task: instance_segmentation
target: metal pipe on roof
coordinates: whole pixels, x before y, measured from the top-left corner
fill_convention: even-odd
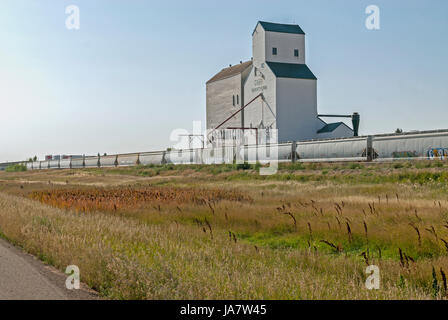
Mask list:
[[[347,118],[351,118],[352,120],[354,135],[356,138],[359,134],[360,117],[359,113],[355,112],[351,115],[329,115],[321,114],[317,116],[322,117],[328,117]]]

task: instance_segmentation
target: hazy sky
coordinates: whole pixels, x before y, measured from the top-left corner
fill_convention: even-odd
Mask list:
[[[448,0],[394,0],[294,1],[237,0],[218,1],[82,0],[0,0],[0,161],[20,160],[36,155],[42,157],[46,154],[91,154],[159,150],[174,144],[169,139],[172,130],[178,128],[191,129],[193,120],[205,120],[205,82],[224,67],[251,58],[251,34],[258,20],[299,24],[306,33],[307,63],[318,79],[318,108],[320,113],[351,113],[357,110],[361,115],[361,134],[392,132],[398,127],[408,130],[418,130],[448,128]],[[381,9],[381,30],[370,31],[365,28],[365,8],[373,3]],[[77,5],[80,10],[80,30],[67,30],[65,8],[69,5]]]

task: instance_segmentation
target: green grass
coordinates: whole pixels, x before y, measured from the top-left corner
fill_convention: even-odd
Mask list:
[[[261,179],[271,179],[283,181],[293,180],[305,182],[310,181],[322,181],[332,180],[337,181],[342,179],[342,182],[348,182],[353,178],[347,177],[352,173],[356,173],[357,180],[360,175],[368,178],[361,180],[368,183],[399,182],[404,181],[408,182],[423,183],[431,181],[440,181],[445,183],[446,179],[444,175],[431,177],[425,172],[433,169],[448,168],[448,162],[444,161],[398,161],[390,163],[365,163],[361,162],[357,163],[280,163],[278,167],[278,174],[270,177],[266,177]],[[159,165],[141,165],[128,167],[106,168],[86,168],[85,170],[93,174],[100,174],[125,175],[147,177],[152,177],[162,175],[169,175],[186,174],[190,172],[195,172],[209,174],[216,176],[230,173],[235,176],[227,179],[245,179],[249,176],[252,178],[262,166],[260,163],[250,164],[244,163],[242,164],[216,164],[210,165],[202,164],[180,165],[169,164]],[[315,177],[324,175],[327,176],[324,180]],[[300,176],[300,174],[305,174],[310,176],[305,178]],[[384,176],[392,176],[392,178],[385,178]],[[371,172],[375,172],[376,179]],[[418,171],[422,171],[422,174],[417,174]]]
[[[27,171],[27,167],[24,165],[18,164],[14,164],[16,165],[11,165],[7,167],[6,167],[5,171],[8,172],[22,172]]]
[[[425,237],[420,247],[411,239],[397,239],[393,242],[380,238],[371,237],[367,240],[363,234],[353,234],[349,241],[349,237],[335,231],[323,232],[315,232],[311,235],[306,233],[297,233],[292,229],[280,231],[280,230],[250,233],[251,232],[243,232],[238,234],[239,238],[247,243],[261,247],[267,247],[271,249],[283,250],[294,249],[313,249],[323,253],[349,256],[357,260],[363,260],[362,255],[363,252],[369,253],[370,257],[400,261],[398,249],[399,248],[416,261],[423,259],[431,259],[444,256],[446,252],[430,239]],[[339,245],[342,250],[339,252],[335,249],[321,240],[327,241],[337,246]]]
[[[129,167],[105,168],[88,168],[84,170],[94,174],[100,174],[129,175],[147,177],[151,177],[166,174],[179,174],[188,171],[192,171],[217,175],[228,172],[236,171],[257,170],[262,166],[258,163],[254,164],[242,163],[240,164],[229,164],[207,165],[176,165],[172,164],[158,165],[141,165]]]
[[[327,181],[337,183],[359,184],[362,183],[372,184],[393,183],[409,183],[422,185],[431,184],[448,186],[448,171],[438,172],[432,172],[428,171],[424,172],[406,171],[401,173],[381,174],[372,174],[370,171],[355,175],[348,174],[342,175],[331,175],[328,170],[324,170],[319,174],[307,174],[283,173],[267,176],[262,176],[252,172],[247,172],[233,173],[225,178],[229,181],[260,180],[265,180],[307,182],[322,182]]]

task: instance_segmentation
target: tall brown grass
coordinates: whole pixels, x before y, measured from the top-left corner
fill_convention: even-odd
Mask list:
[[[203,299],[226,298],[247,299],[420,299],[445,298],[445,271],[448,261],[448,206],[446,186],[438,184],[418,185],[407,183],[370,184],[321,181],[228,180],[229,172],[218,175],[184,171],[178,176],[136,178],[133,182],[123,175],[123,185],[119,186],[120,176],[113,174],[79,176],[77,171],[50,171],[46,173],[18,173],[0,185],[0,229],[6,238],[62,270],[69,264],[77,264],[81,269],[81,278],[105,297],[123,299],[192,298]],[[369,291],[364,287],[366,264],[376,264],[380,267],[382,286],[379,291]],[[433,265],[436,271],[437,291],[434,287]],[[345,171],[334,170],[333,175],[346,175]],[[361,169],[352,173],[354,177],[364,174]],[[396,195],[396,199],[385,195]],[[102,185],[94,188],[93,183]]]

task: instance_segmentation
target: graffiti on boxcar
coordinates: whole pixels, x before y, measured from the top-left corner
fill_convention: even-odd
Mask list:
[[[431,159],[447,159],[448,157],[448,148],[432,148],[428,150],[428,158]]]
[[[417,151],[395,151],[397,152],[393,152],[392,155],[393,158],[413,158],[418,157],[418,155]]]

